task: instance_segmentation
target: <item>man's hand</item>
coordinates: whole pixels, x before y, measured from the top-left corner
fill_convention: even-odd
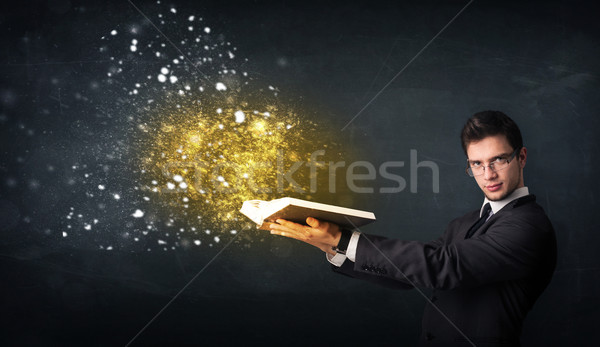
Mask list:
[[[272,223],[270,226],[272,234],[293,238],[307,243],[316,247],[330,254],[334,255],[337,253],[331,248],[338,245],[341,236],[341,232],[339,226],[335,224],[323,221],[320,221],[309,216],[306,220],[308,226],[295,223],[281,219],[276,220],[277,223]]]

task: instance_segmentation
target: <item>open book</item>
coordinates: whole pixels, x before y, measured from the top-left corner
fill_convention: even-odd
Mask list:
[[[279,218],[302,224],[304,225],[307,217],[313,217],[317,219],[334,223],[347,228],[352,228],[361,226],[369,223],[375,221],[375,215],[371,212],[353,209],[331,205],[293,198],[287,197],[269,201],[253,200],[245,201],[239,211],[256,223],[258,228],[268,230],[270,223],[274,223]]]

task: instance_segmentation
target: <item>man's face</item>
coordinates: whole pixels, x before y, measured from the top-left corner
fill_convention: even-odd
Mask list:
[[[527,150],[523,147],[517,155],[510,162],[507,167],[497,172],[486,166],[484,174],[475,177],[477,183],[487,198],[491,201],[501,200],[509,195],[516,189],[524,186],[523,177],[523,168],[526,162]],[[498,158],[508,158],[513,153],[515,149],[511,147],[508,141],[504,135],[488,136],[480,141],[468,143],[467,152],[469,163],[477,162],[487,166],[492,162]]]

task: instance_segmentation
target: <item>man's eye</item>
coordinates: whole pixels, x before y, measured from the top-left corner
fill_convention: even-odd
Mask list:
[[[503,161],[505,159],[502,157],[498,157],[492,162],[495,163],[499,163]]]
[[[478,167],[482,164],[479,162],[472,162],[471,165],[473,167]]]

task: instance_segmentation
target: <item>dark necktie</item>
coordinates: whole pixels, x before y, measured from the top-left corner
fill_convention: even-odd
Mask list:
[[[471,237],[487,220],[491,211],[491,208],[490,203],[486,203],[484,207],[483,206],[483,211],[479,220],[470,228],[465,236],[465,240]]]

